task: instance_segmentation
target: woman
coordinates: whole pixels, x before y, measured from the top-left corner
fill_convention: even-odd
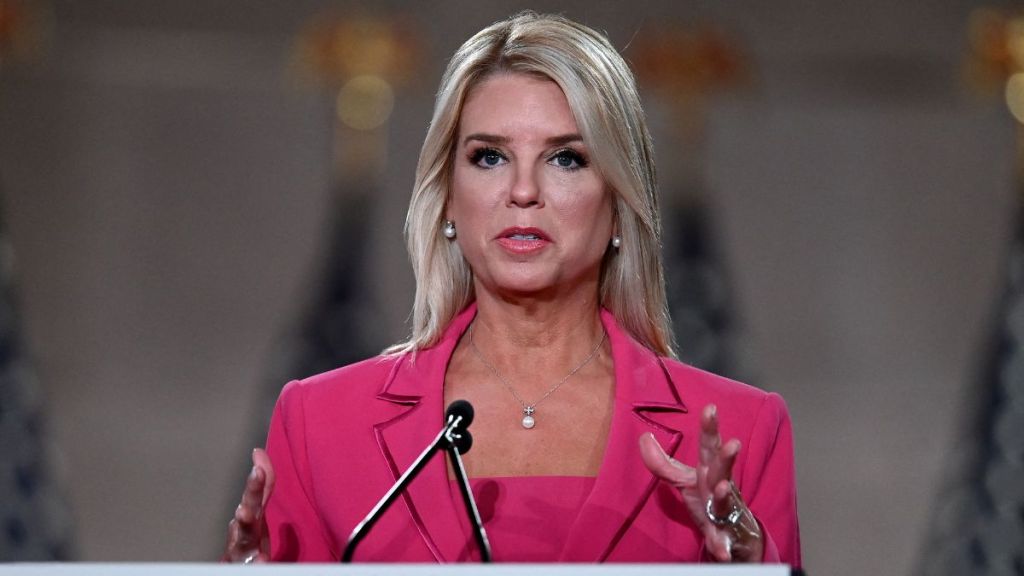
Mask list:
[[[790,422],[782,399],[673,361],[660,258],[660,233],[650,141],[631,71],[603,36],[565,18],[524,13],[482,30],[459,49],[446,70],[419,163],[405,230],[417,283],[412,337],[376,358],[286,385],[276,406],[265,452],[255,451],[253,471],[231,526],[225,560],[336,561],[349,533],[435,434],[447,403],[465,397],[476,407],[473,448],[464,458],[497,561],[720,561],[800,563]],[[435,459],[412,484],[403,502],[387,512],[358,550],[356,560],[403,561],[459,561],[475,559],[475,546],[443,459]]]

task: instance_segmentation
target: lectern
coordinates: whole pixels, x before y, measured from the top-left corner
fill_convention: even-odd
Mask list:
[[[420,564],[265,564],[251,565],[163,563],[13,563],[0,565],[0,576],[254,576],[310,576],[319,575],[354,576],[791,576],[791,568],[785,565],[748,565],[608,564]]]

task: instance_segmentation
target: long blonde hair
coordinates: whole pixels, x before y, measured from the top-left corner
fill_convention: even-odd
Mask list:
[[[643,345],[661,355],[674,356],[661,259],[661,235],[651,141],[632,73],[627,64],[601,33],[563,17],[524,12],[485,28],[464,43],[451,59],[441,81],[430,126],[421,151],[405,229],[407,243],[416,283],[411,337],[389,348],[386,353],[398,353],[426,348],[437,342],[450,320],[474,300],[472,273],[457,244],[442,235],[443,218],[450,191],[453,155],[462,108],[468,92],[491,74],[520,73],[539,75],[557,83],[565,95],[594,161],[614,195],[616,227],[622,240],[620,249],[609,249],[603,260],[599,288],[601,305],[610,310],[622,327]]]

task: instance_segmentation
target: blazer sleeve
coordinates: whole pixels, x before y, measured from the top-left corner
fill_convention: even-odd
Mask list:
[[[785,563],[797,568],[801,566],[800,542],[798,519],[792,425],[784,400],[778,394],[770,393],[766,397],[756,417],[747,446],[747,460],[738,482],[745,501],[762,527],[765,548],[763,561],[771,563]]]
[[[275,472],[275,485],[266,507],[266,517],[269,533],[272,561],[299,562],[337,562],[338,555],[333,551],[316,504],[307,450],[303,383],[291,381],[282,391],[273,412],[266,448]]]

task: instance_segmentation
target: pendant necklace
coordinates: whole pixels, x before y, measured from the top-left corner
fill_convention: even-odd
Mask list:
[[[469,338],[470,348],[473,353],[488,369],[509,391],[522,407],[523,416],[521,423],[524,429],[532,429],[537,424],[534,417],[536,407],[580,370],[592,361],[603,344],[607,337],[607,333],[602,330],[602,337],[588,356],[545,393],[541,398],[529,405],[524,401],[507,380],[483,355],[475,344],[475,326],[470,330]]]

